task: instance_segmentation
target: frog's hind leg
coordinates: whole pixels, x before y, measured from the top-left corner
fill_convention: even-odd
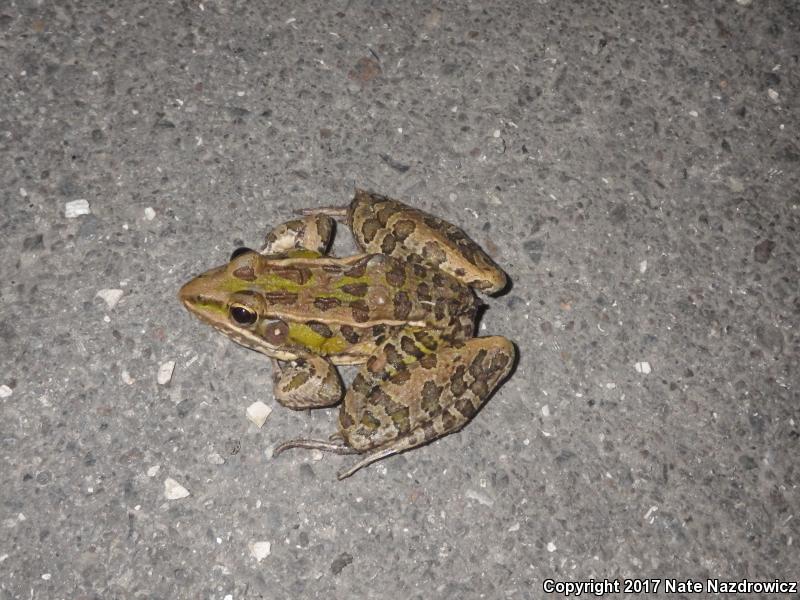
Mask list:
[[[446,221],[397,201],[362,190],[357,190],[348,214],[348,222],[358,245],[366,252],[387,254],[402,259],[434,266],[458,279],[465,284],[488,294],[493,294],[504,289],[507,284],[507,276],[485,251],[458,227]]]
[[[340,473],[339,478],[348,477],[360,468],[386,457],[418,446],[461,429],[475,414],[510,372],[515,361],[516,351],[512,342],[500,336],[475,338],[455,343],[440,342],[435,348],[426,347],[406,332],[384,343],[361,369],[347,393],[339,413],[339,425],[346,444],[366,455],[352,467]]]
[[[323,255],[327,252],[333,237],[335,226],[334,219],[321,213],[287,221],[277,226],[268,233],[263,246],[258,252],[265,255],[283,254],[296,250],[307,250]]]

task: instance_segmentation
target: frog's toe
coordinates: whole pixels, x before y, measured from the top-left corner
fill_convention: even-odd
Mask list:
[[[299,438],[284,442],[276,447],[273,451],[273,458],[288,449],[297,448],[313,449],[338,454],[355,454],[359,452],[342,443],[338,443],[321,440],[305,439]]]

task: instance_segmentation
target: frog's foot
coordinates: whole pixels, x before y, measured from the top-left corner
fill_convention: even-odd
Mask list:
[[[289,362],[282,362],[272,359],[273,371],[273,394],[280,404],[295,410],[332,406],[341,400],[343,393],[343,387],[337,370],[329,361],[322,357],[310,354]]]
[[[270,231],[266,237],[264,245],[258,252],[264,255],[272,255],[285,253],[294,250],[309,250],[322,255],[326,253],[332,239],[335,225],[332,218],[323,214],[303,216],[303,218],[291,220],[281,224]]]
[[[273,450],[273,457],[278,455],[287,449],[296,448],[314,449],[337,454],[356,454],[359,452],[343,443],[338,443],[321,440],[304,439],[298,438],[282,443]]]

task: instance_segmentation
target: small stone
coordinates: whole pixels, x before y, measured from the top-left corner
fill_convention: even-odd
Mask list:
[[[770,87],[767,91],[768,97],[774,102],[778,102],[779,100],[779,93],[775,90],[771,88]]]
[[[65,203],[65,218],[76,218],[82,215],[87,215],[91,213],[90,207],[88,201],[83,198]]]
[[[482,492],[477,491],[469,489],[465,491],[465,497],[469,499],[474,500],[483,505],[491,507],[494,503],[494,500],[487,495]]]
[[[315,449],[311,451],[310,455],[312,460],[316,462],[322,460],[324,456],[323,452],[317,449]]]
[[[144,210],[144,218],[149,221],[151,221],[155,218],[156,214],[155,210],[151,207],[146,207]]]
[[[13,389],[11,388],[7,385],[3,384],[4,385],[0,385],[0,398],[4,399],[10,397],[13,393]]]
[[[639,269],[640,273],[644,274],[647,270],[648,264],[647,260],[642,260],[639,264]]]
[[[557,548],[554,542],[551,541],[550,543],[549,541],[546,547],[548,552],[553,553]]]
[[[95,297],[99,297],[103,299],[106,303],[109,310],[112,310],[117,304],[121,298],[124,294],[124,291],[120,289],[101,289],[96,293]]]
[[[191,494],[188,490],[173,479],[168,477],[164,482],[164,495],[169,500],[176,500],[188,497]]]
[[[549,405],[543,405],[541,409],[541,412],[544,417],[548,417],[550,416],[550,412]]]
[[[160,469],[160,465],[154,465],[149,468],[146,472],[148,477],[152,477],[151,478],[156,476]]]
[[[650,362],[643,361],[635,363],[634,367],[638,373],[647,374],[651,373],[651,367],[649,363]]]
[[[259,562],[271,554],[271,543],[267,541],[258,541],[256,542],[250,542],[248,546],[251,556],[255,558]]]
[[[123,382],[128,385],[131,385],[135,383],[135,381],[127,370],[123,370],[120,374],[120,376]]]
[[[774,241],[770,240],[763,240],[756,245],[753,250],[754,258],[756,262],[764,264],[768,261],[776,245]]]
[[[170,360],[165,362],[160,365],[158,370],[157,377],[157,383],[160,385],[165,385],[170,382],[172,377],[175,365],[175,361]]]
[[[260,401],[256,401],[247,408],[246,413],[248,419],[259,428],[261,428],[273,409]]]
[[[752,0],[736,0],[737,4],[741,5],[742,6],[749,6],[752,2]]]
[[[225,461],[219,453],[215,452],[207,456],[207,461],[211,464],[217,465],[221,465],[225,463]]]

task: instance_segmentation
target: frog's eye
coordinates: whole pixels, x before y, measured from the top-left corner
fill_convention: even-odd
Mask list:
[[[230,307],[230,315],[235,322],[241,325],[251,325],[255,323],[257,319],[257,312],[250,308],[239,304],[235,304]]]
[[[248,253],[255,251],[247,247],[239,247],[233,251],[228,262],[232,261],[242,255]]]

